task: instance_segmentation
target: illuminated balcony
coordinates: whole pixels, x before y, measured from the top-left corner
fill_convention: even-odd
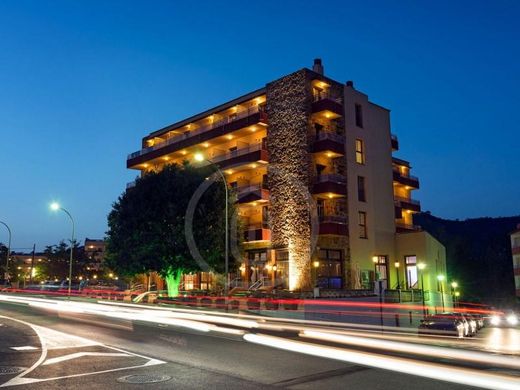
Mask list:
[[[329,153],[335,155],[345,155],[345,137],[331,132],[321,132],[317,134],[315,139],[311,147],[311,151],[314,153],[324,152]]]
[[[233,167],[256,162],[268,162],[268,153],[266,149],[266,145],[263,143],[256,143],[258,144],[253,144],[246,147],[216,155],[211,157],[211,161],[216,164],[221,168]]]
[[[420,202],[416,200],[412,199],[395,196],[394,197],[395,206],[401,209],[408,210],[415,212],[420,212],[421,210]]]
[[[173,136],[164,141],[152,146],[144,148],[127,156],[127,167],[129,168],[148,161],[210,140],[256,124],[267,125],[267,116],[263,110],[262,106],[254,106],[218,121],[201,126],[194,130]]]
[[[312,194],[323,195],[332,198],[339,196],[347,196],[347,191],[346,180],[345,176],[337,174],[324,174],[317,176],[312,188]]]
[[[411,187],[417,189],[419,188],[419,179],[418,177],[407,174],[403,174],[399,169],[394,168],[393,173],[393,180],[403,185]]]
[[[320,220],[319,229],[319,234],[328,235],[339,235],[348,236],[347,217],[343,216],[331,215],[327,215],[323,216],[319,216],[319,222]]]
[[[265,187],[264,183],[260,183],[256,184],[239,187],[236,190],[238,201],[238,203],[246,203],[262,201],[269,201],[269,190]]]
[[[332,95],[327,91],[322,91],[319,93],[315,93],[313,96],[313,101],[311,109],[313,114],[322,114],[328,119],[334,119],[339,117],[343,115],[343,106],[340,98]]]
[[[244,232],[244,239],[246,242],[261,241],[269,241],[271,238],[271,231],[267,223],[259,223],[255,224],[249,224]]]

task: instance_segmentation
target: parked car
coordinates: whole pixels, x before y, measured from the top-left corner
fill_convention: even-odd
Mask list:
[[[426,316],[421,322],[418,329],[419,335],[428,335],[451,336],[463,338],[466,334],[467,321],[465,325],[462,319],[452,315],[438,314],[439,315]]]

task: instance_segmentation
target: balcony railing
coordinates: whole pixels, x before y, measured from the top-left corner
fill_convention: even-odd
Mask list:
[[[162,142],[160,142],[150,147],[147,147],[133,153],[129,154],[127,159],[131,159],[161,148],[195,136],[202,133],[206,132],[221,126],[238,120],[259,112],[263,112],[263,107],[258,105],[238,112],[231,116],[227,116],[222,119],[213,122],[199,127],[194,130],[181,134],[175,135]]]
[[[421,230],[421,227],[418,225],[408,224],[397,222],[396,223],[396,228],[399,230],[404,230],[417,231]]]
[[[337,223],[346,224],[347,222],[347,217],[343,216],[333,215],[320,215],[319,218],[320,223]]]
[[[394,174],[395,174],[403,178],[410,179],[416,181],[420,180],[419,179],[418,177],[408,174],[405,174],[403,173],[398,169],[393,169]]]
[[[219,154],[213,155],[210,159],[213,163],[217,163],[233,158],[241,156],[257,151],[261,150],[265,150],[265,146],[262,142],[254,144],[249,145],[249,146]]]
[[[247,225],[247,229],[245,230],[253,230],[266,229],[270,229],[269,224],[266,222],[262,222],[258,223],[251,223]]]
[[[318,183],[327,182],[346,183],[346,177],[342,175],[338,174],[322,174],[317,176],[316,177],[316,182]]]
[[[338,102],[336,103],[341,103],[341,98],[330,93],[330,91],[321,91],[317,92],[314,92],[313,95],[313,101],[315,102],[320,101],[326,99],[332,100]]]
[[[316,141],[329,140],[331,140],[340,143],[345,143],[345,137],[341,135],[335,133],[329,132],[321,132],[316,135]]]
[[[235,191],[236,191],[238,197],[240,198],[240,197],[252,192],[258,192],[262,190],[267,190],[267,188],[264,183],[259,183],[257,184],[250,184],[245,186],[237,187]]]
[[[396,204],[396,205],[400,205],[402,203],[406,203],[417,206],[420,206],[420,201],[414,199],[402,197],[394,196],[394,200]]]

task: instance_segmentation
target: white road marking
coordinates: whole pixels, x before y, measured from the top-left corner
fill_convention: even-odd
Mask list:
[[[22,346],[18,347],[11,347],[9,348],[18,351],[35,350],[39,349],[39,348],[32,346]]]
[[[132,355],[125,353],[113,353],[93,352],[79,352],[65,355],[54,358],[47,359],[42,365],[49,365],[86,356],[94,356],[117,357],[127,357]]]
[[[0,317],[18,322],[31,327],[39,337],[41,345],[41,357],[32,366],[7,382],[0,384],[0,387],[6,387],[62,379],[100,374],[120,371],[140,368],[163,364],[167,362],[112,347],[90,340],[77,336],[70,335],[44,327],[32,324],[22,320],[0,315]],[[124,355],[131,356],[135,356],[147,360],[145,364],[106,370],[47,378],[40,379],[27,377],[28,374],[40,366],[44,364],[49,349],[61,349],[70,348],[85,347],[88,346],[99,346],[119,352],[118,356]]]

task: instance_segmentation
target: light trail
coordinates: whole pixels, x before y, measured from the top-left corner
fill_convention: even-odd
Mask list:
[[[456,368],[432,363],[420,362],[410,359],[391,357],[376,354],[330,347],[259,334],[244,334],[244,340],[256,344],[293,352],[362,365],[375,368],[387,370],[449,382],[495,390],[519,390],[519,378],[502,375],[485,373],[476,370],[461,368]]]

